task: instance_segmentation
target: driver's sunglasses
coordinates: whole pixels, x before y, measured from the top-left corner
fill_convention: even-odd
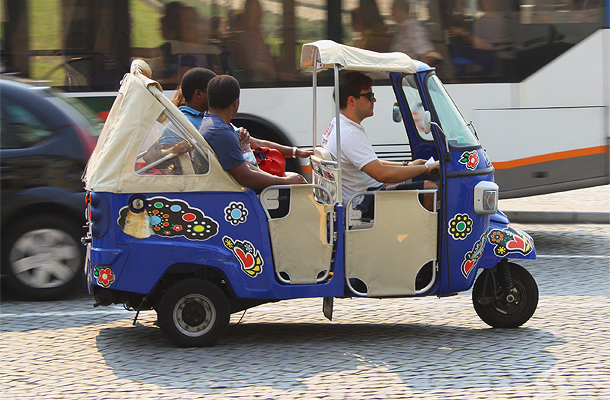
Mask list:
[[[357,95],[353,96],[357,98],[364,96],[363,97],[369,98],[367,99],[372,102],[375,100],[375,96],[373,92],[369,92],[365,93],[361,93]]]

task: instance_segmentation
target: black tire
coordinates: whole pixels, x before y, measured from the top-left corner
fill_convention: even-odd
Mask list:
[[[517,264],[508,263],[510,270],[513,284],[513,288],[509,293],[505,293],[495,300],[482,302],[478,299],[493,297],[495,293],[503,293],[501,272],[500,267],[493,269],[497,271],[487,269],[482,272],[477,279],[473,288],[472,298],[475,311],[484,322],[495,328],[517,328],[529,320],[534,313],[538,304],[539,294],[537,285],[531,274],[524,268]],[[508,295],[512,295],[512,301],[507,300]]]
[[[223,335],[229,323],[230,315],[230,309],[228,300],[224,293],[216,286],[208,281],[197,279],[189,279],[177,283],[170,287],[163,296],[157,310],[159,327],[168,339],[180,347],[194,347],[211,346]]]
[[[3,287],[9,292],[25,300],[54,300],[64,297],[73,290],[76,284],[82,280],[85,251],[85,247],[80,243],[80,238],[84,232],[80,225],[57,216],[42,215],[26,219],[3,229],[2,258]]]

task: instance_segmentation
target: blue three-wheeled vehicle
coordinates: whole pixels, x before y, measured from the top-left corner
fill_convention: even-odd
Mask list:
[[[472,297],[475,310],[484,322],[494,327],[513,328],[527,322],[537,308],[538,288],[532,276],[522,267],[508,260],[517,258],[536,259],[533,238],[510,225],[506,216],[497,210],[499,188],[494,182],[494,167],[432,68],[401,53],[380,54],[324,41],[304,45],[301,64],[313,67],[314,119],[316,110],[317,72],[322,69],[334,70],[336,96],[340,69],[388,75],[397,96],[392,118],[404,125],[414,159],[439,159],[441,168],[437,181],[433,211],[421,207],[418,190],[362,192],[344,202],[341,195],[341,162],[317,146],[310,159],[313,184],[268,187],[258,194],[238,184],[221,166],[212,149],[185,116],[165,96],[144,62],[135,62],[123,82],[86,171],[88,233],[83,239],[87,247],[86,271],[89,289],[99,306],[120,303],[135,311],[155,309],[162,332],[178,346],[207,346],[221,338],[233,313],[272,301],[310,297],[323,298],[323,313],[331,320],[333,298],[374,297],[450,296],[473,288]],[[169,130],[191,143],[194,149],[184,154],[169,154],[152,163],[145,154]],[[355,197],[372,195],[373,215],[365,217],[351,206]]]

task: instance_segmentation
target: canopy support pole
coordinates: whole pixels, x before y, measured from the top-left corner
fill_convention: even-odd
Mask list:
[[[313,53],[313,94],[313,119],[312,117],[313,123],[313,149],[317,146],[317,88],[317,68],[318,64],[317,60],[319,52],[316,46]]]
[[[336,149],[337,155],[337,168],[340,172],[342,170],[341,159],[341,152],[340,129],[340,105],[339,82],[339,67],[335,62],[334,67],[334,72],[335,116]],[[342,173],[338,173],[337,186],[340,190],[337,190],[337,201],[340,205],[342,202]]]

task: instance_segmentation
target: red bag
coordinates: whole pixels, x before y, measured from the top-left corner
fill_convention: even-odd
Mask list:
[[[271,174],[282,177],[285,176],[285,168],[286,162],[285,158],[278,150],[265,147],[261,147],[253,150],[255,156],[260,169]]]

